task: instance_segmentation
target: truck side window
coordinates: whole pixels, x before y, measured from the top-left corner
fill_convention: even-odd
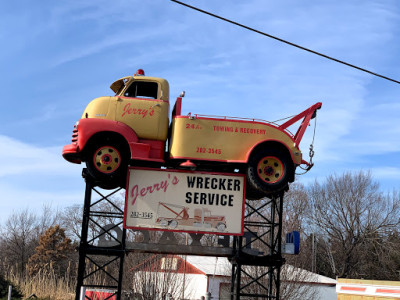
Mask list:
[[[134,81],[128,88],[125,92],[124,95],[126,97],[140,98],[157,99],[158,93],[158,84],[155,82],[146,82]]]

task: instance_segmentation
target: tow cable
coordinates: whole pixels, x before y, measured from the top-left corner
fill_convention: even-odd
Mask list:
[[[307,167],[303,167],[300,165],[299,164],[300,169],[304,170],[304,172],[302,173],[296,173],[296,175],[303,175],[310,171],[313,166],[314,166],[313,159],[315,153],[314,148],[314,144],[316,132],[317,118],[317,114],[315,114],[313,138],[312,139],[312,143],[310,144],[309,151],[309,165],[308,163]]]

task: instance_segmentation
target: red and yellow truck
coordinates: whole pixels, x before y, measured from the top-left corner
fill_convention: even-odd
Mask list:
[[[74,126],[71,144],[64,146],[62,154],[66,160],[73,163],[85,162],[88,170],[99,186],[105,188],[112,188],[125,185],[128,165],[156,168],[189,168],[194,170],[231,173],[238,172],[246,174],[246,198],[257,199],[282,191],[288,187],[288,183],[294,181],[296,168],[301,165],[310,166],[308,162],[303,160],[299,145],[310,121],[321,107],[322,103],[317,103],[280,125],[262,120],[228,117],[206,116],[194,114],[181,115],[183,93],[175,102],[170,121],[169,86],[167,80],[161,78],[145,76],[143,70],[138,70],[137,74],[119,79],[110,86],[116,95],[96,98],[87,105],[80,120]],[[301,124],[293,135],[287,128],[300,120]]]

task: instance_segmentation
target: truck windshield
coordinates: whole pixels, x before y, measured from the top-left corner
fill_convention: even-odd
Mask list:
[[[134,81],[128,88],[125,92],[124,95],[126,97],[140,98],[157,99],[158,93],[158,84],[159,83],[155,82]]]

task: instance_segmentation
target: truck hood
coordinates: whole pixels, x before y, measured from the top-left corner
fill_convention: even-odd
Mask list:
[[[116,97],[105,96],[103,97],[99,97],[92,100],[86,107],[82,115],[82,118],[96,118],[107,119],[111,119],[114,117],[109,115],[109,111],[111,99],[115,98]]]

